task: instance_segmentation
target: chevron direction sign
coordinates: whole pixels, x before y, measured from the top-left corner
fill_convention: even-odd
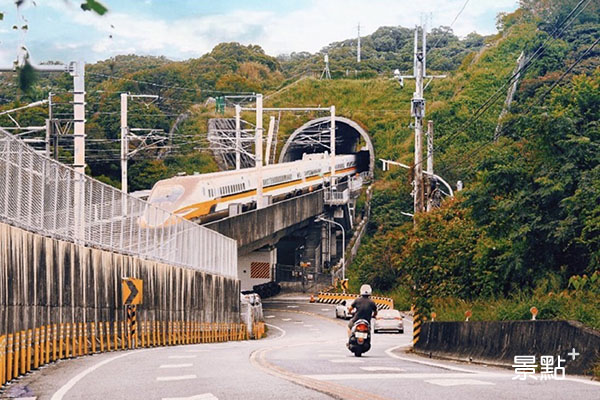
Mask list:
[[[142,303],[143,293],[143,282],[141,279],[129,278],[122,278],[122,291],[123,305],[137,305]]]

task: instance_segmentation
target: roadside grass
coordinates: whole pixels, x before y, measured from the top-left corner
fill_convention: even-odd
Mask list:
[[[465,311],[470,310],[472,314],[470,320],[477,321],[508,320],[531,320],[530,308],[535,306],[538,310],[537,320],[571,320],[578,321],[596,330],[600,330],[600,296],[590,291],[581,291],[574,293],[565,290],[559,293],[549,292],[545,294],[528,293],[517,293],[509,298],[465,300],[450,297],[436,298],[432,300],[432,310],[436,312],[438,321],[456,321],[465,320]]]

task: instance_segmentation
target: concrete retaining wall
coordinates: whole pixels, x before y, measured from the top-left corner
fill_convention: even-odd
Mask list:
[[[415,347],[416,352],[444,357],[467,359],[484,362],[489,361],[512,366],[516,355],[536,355],[537,364],[541,355],[559,356],[567,361],[565,366],[567,374],[588,374],[595,363],[600,361],[600,332],[588,328],[577,322],[571,321],[472,321],[468,322],[427,322],[423,324],[420,338]],[[580,355],[574,360],[567,354],[574,348]]]
[[[192,270],[82,246],[41,236],[4,224],[0,224],[0,334],[22,330],[55,323],[125,320],[125,308],[122,304],[121,277],[132,277],[142,279],[144,283],[143,304],[138,307],[138,318],[142,320],[216,322],[239,322],[240,285],[238,280]]]

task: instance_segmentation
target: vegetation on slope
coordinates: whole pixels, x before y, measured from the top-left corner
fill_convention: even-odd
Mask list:
[[[389,291],[405,302],[411,293],[432,300],[421,305],[435,309],[440,318],[461,318],[466,308],[488,303],[489,307],[479,318],[515,318],[516,314],[493,311],[501,303],[522,311],[534,305],[543,306],[539,318],[573,317],[600,329],[599,296],[591,289],[581,289],[582,294],[573,295],[568,287],[572,276],[598,276],[600,252],[600,162],[598,121],[600,117],[600,73],[597,49],[591,52],[559,83],[560,74],[581,55],[599,35],[598,5],[590,5],[560,38],[550,40],[546,51],[525,75],[510,113],[503,122],[503,136],[495,143],[491,143],[501,105],[494,106],[475,123],[466,122],[473,110],[486,99],[514,67],[508,60],[515,60],[522,49],[529,54],[548,38],[554,27],[542,21],[561,21],[574,6],[575,2],[532,1],[502,20],[504,29],[490,48],[485,50],[472,65],[468,57],[453,78],[434,86],[430,116],[436,121],[437,172],[450,180],[464,179],[468,189],[432,213],[417,216],[415,229],[410,221],[398,227],[401,209],[388,206],[398,190],[392,182],[402,182],[390,174],[376,188],[373,202],[386,204],[382,216],[375,214],[371,232],[350,271],[355,284],[366,281],[373,282],[378,289]],[[546,311],[543,305],[549,302],[553,311]],[[555,82],[557,87],[546,94]]]

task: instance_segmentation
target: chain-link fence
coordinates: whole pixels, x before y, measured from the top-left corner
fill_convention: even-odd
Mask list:
[[[89,246],[191,268],[230,277],[237,277],[237,245],[235,241],[220,234],[179,217],[126,194],[106,184],[77,173],[73,169],[37,153],[31,147],[0,128],[0,221],[48,236]]]

